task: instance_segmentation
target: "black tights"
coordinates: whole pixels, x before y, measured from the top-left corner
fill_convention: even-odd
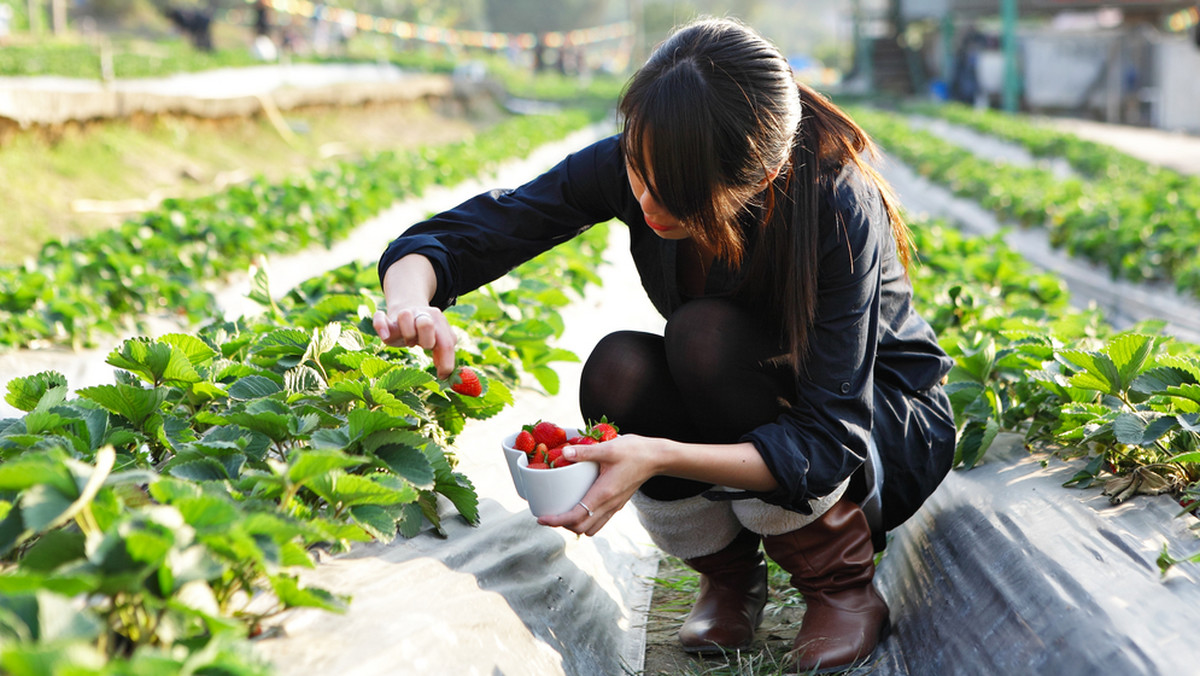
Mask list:
[[[670,317],[663,336],[625,330],[603,337],[587,360],[581,376],[580,408],[585,420],[595,421],[605,416],[625,432],[686,442],[733,443],[751,429],[771,421],[790,406],[795,397],[795,369],[785,362],[785,353],[771,331],[751,315],[722,299],[700,299],[687,302]],[[697,495],[710,488],[710,484],[658,475],[642,485],[641,492],[656,500],[675,500]]]

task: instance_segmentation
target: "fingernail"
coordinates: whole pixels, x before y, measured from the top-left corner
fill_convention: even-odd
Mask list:
[[[576,448],[572,446],[565,446],[562,451],[562,455],[569,460],[574,460],[577,454],[576,452]]]

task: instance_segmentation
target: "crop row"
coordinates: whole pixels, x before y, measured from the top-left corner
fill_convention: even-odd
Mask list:
[[[312,279],[274,302],[264,272],[256,274],[253,297],[266,307],[261,317],[211,323],[196,333],[125,340],[106,360],[117,369],[115,384],[83,388],[71,399],[64,377],[50,371],[8,382],[6,401],[27,414],[0,422],[0,669],[16,675],[39,673],[37,663],[54,663],[58,673],[202,673],[259,674],[270,670],[250,653],[246,638],[262,631],[271,616],[289,607],[310,606],[339,612],[350,600],[299,585],[296,570],[313,565],[312,549],[343,550],[352,542],[414,535],[428,525],[442,533],[441,495],[468,523],[478,524],[478,497],[469,478],[457,471],[453,443],[469,420],[490,417],[512,402],[510,391],[529,372],[550,392],[558,388],[552,364],[577,357],[550,344],[563,330],[558,310],[595,280],[608,229],[602,225],[517,269],[518,285],[503,292],[489,287],[465,296],[447,314],[461,336],[456,358],[478,370],[485,388],[481,397],[463,397],[438,380],[425,352],[385,346],[370,328],[379,288],[374,264],[352,264]]]
[[[915,243],[921,256],[913,272],[916,302],[934,326],[943,347],[956,361],[947,385],[959,429],[955,466],[969,468],[982,460],[994,439],[1002,431],[1022,433],[1029,448],[1080,461],[1080,470],[1068,484],[1086,487],[1100,482],[1114,503],[1138,494],[1170,493],[1178,499],[1184,512],[1193,510],[1200,495],[1200,346],[1162,336],[1163,321],[1147,321],[1127,331],[1115,332],[1097,310],[1073,310],[1064,283],[1052,274],[1037,271],[999,238],[968,237],[941,222],[914,225]],[[1175,562],[1165,550],[1159,564],[1165,569]]]
[[[103,58],[111,58],[109,77],[134,78],[158,76],[216,68],[258,65],[262,64],[248,50],[240,49],[201,53],[183,41],[153,43],[118,41],[102,47],[97,44],[54,42],[6,45],[0,52],[0,76],[20,77],[49,75],[98,80],[103,76]]]
[[[1195,243],[1200,240],[1200,182],[1165,169],[1151,167],[1106,148],[1046,130],[1021,129],[1021,122],[1008,121],[1008,137],[1025,139],[1042,154],[1057,155],[1060,151],[1082,172],[1079,177],[1060,179],[1046,166],[1018,166],[983,158],[930,132],[913,128],[898,115],[864,109],[855,111],[860,120],[885,149],[920,174],[993,211],[1000,219],[1024,225],[1046,227],[1052,244],[1105,266],[1113,276],[1135,281],[1168,281],[1183,293],[1200,297],[1200,260],[1195,255]],[[998,122],[985,127],[1000,129]]]
[[[342,161],[331,167],[277,184],[261,178],[200,199],[167,199],[159,207],[116,228],[84,239],[46,243],[35,260],[25,265],[0,268],[0,348],[58,343],[89,344],[98,333],[114,334],[148,315],[166,313],[199,323],[219,312],[208,286],[248,268],[255,256],[329,245],[398,200],[416,196],[429,186],[454,184],[493,168],[500,159],[524,155],[537,145],[558,138],[588,122],[586,113],[569,111],[564,113],[511,118],[467,141],[403,152],[383,152],[359,161]]]

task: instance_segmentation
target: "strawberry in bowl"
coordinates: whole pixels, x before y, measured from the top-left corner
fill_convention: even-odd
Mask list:
[[[529,425],[503,439],[502,445],[517,493],[529,503],[530,511],[536,516],[554,515],[569,511],[582,499],[598,475],[598,464],[589,461],[571,462],[562,456],[562,448],[568,445],[585,445],[599,443],[616,437],[618,429],[605,419],[584,429],[560,426],[552,422],[542,421]]]

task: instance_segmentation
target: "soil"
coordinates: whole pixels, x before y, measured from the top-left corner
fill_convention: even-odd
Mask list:
[[[698,577],[679,560],[673,557],[666,557],[661,561],[646,623],[646,648],[642,676],[715,675],[719,674],[757,676],[787,673],[782,661],[789,650],[803,614],[803,606],[798,593],[786,586],[786,578],[776,574],[772,576],[764,619],[750,650],[721,655],[699,656],[686,653],[680,647],[677,636],[679,628],[696,598]]]

